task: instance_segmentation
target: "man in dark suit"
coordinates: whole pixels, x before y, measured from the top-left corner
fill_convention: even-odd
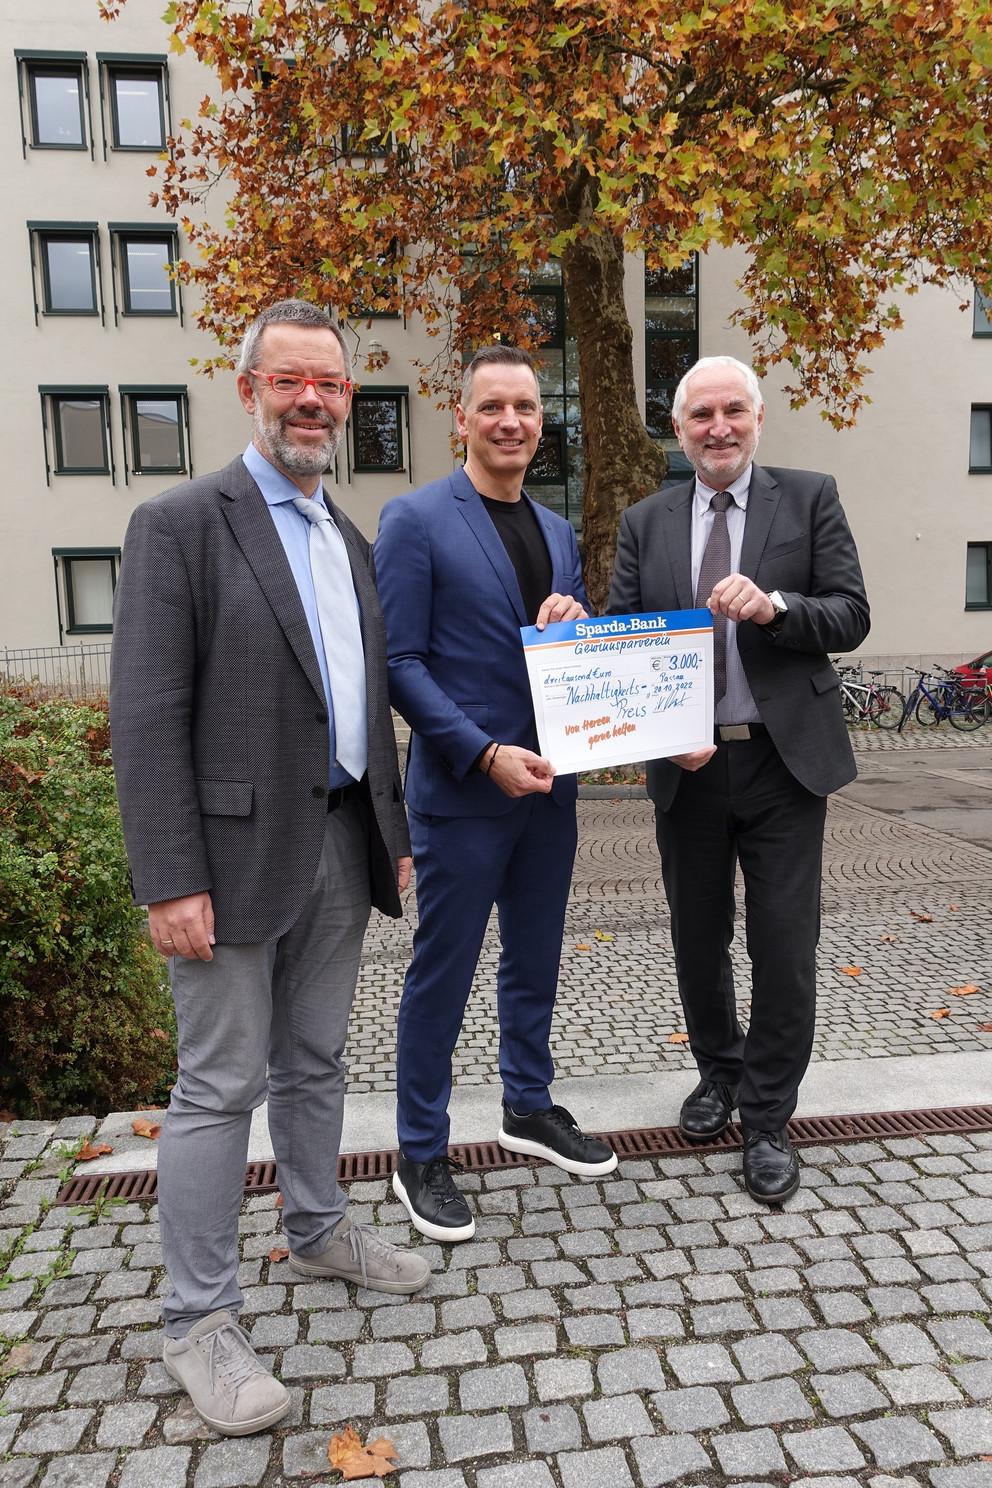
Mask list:
[[[855,777],[856,770],[829,652],[853,650],[869,632],[869,612],[857,553],[832,477],[802,470],[766,469],[752,463],[765,411],[754,371],[728,356],[701,359],[683,378],[673,402],[673,426],[697,476],[633,505],[623,514],[608,608],[612,614],[709,607],[714,615],[715,743],[693,753],[648,763],[648,792],[654,803],[679,986],[691,1047],[702,1079],[681,1108],[680,1125],[685,1137],[703,1142],[719,1134],[739,1106],[747,1189],[760,1202],[779,1203],[797,1190],[800,1168],[785,1131],[811,1054],[815,1015],[815,969],[826,796]],[[747,1036],[738,1022],[729,951],[734,931],[736,863],[744,878],[747,946],[752,964],[752,998]]]
[[[512,1150],[542,1157],[580,1176],[610,1172],[618,1160],[606,1142],[585,1135],[568,1112],[549,1098],[553,1069],[549,1046],[565,912],[576,843],[576,778],[555,779],[552,765],[540,756],[519,627],[582,617],[585,599],[574,532],[563,518],[534,503],[523,492],[523,479],[540,437],[543,416],[531,357],[515,348],[495,346],[478,351],[466,371],[456,419],[466,450],[465,467],[385,506],[374,551],[387,629],[391,697],[413,730],[406,786],[417,880],[419,923],[399,1013],[397,1040],[399,1165],[392,1184],[420,1233],[444,1241],[468,1240],[475,1228],[467,1203],[453,1183],[447,1149],[451,1062],[491,910],[498,909],[502,948],[497,982],[503,1115],[498,1141]]]
[[[313,1277],[339,1277],[396,1294],[416,1291],[430,1274],[422,1257],[386,1244],[373,1229],[352,1223],[336,1175],[344,1092],[343,1049],[370,905],[396,917],[411,866],[387,691],[384,636],[369,546],[320,486],[345,426],[353,391],[346,343],[323,309],[289,300],[264,312],[246,333],[239,362],[238,393],[254,424],[254,441],[230,466],[138,505],[128,529],[116,598],[111,693],[114,764],[136,901],[148,904],[150,936],[168,962],[177,1016],[180,1066],[160,1140],[158,1193],[163,1252],[172,1288],[165,1300],[164,1362],[207,1422],[223,1435],[242,1435],[271,1425],[289,1410],[289,1395],[260,1362],[235,1319],[243,1299],[238,1286],[238,1225],[252,1110],[266,1099],[292,1268]]]

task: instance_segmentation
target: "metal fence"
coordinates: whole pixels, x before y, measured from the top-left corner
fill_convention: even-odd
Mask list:
[[[106,694],[109,687],[109,669],[111,646],[109,641],[78,646],[25,649],[0,648],[0,680],[30,682],[44,693],[74,697],[86,697]]]

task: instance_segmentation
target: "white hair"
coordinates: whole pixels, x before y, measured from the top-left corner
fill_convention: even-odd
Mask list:
[[[676,389],[672,405],[672,418],[677,423],[682,423],[682,416],[687,400],[687,384],[698,373],[714,366],[723,366],[734,370],[742,376],[750,394],[754,413],[758,414],[765,405],[758,380],[752,368],[733,357],[725,354],[700,358],[683,376]]]

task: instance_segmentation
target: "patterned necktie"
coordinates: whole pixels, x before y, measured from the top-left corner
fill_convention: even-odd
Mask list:
[[[731,573],[731,546],[726,514],[733,500],[732,494],[725,491],[713,493],[710,503],[713,514],[713,523],[702,558],[696,589],[695,601],[698,608],[704,607],[716,583]],[[714,703],[718,704],[726,692],[726,665],[727,621],[721,613],[713,616],[714,672]]]
[[[294,505],[310,521],[309,536],[310,563],[331,690],[337,762],[357,781],[363,777],[367,764],[367,711],[365,666],[359,612],[344,538],[323,503],[300,496],[294,499]]]

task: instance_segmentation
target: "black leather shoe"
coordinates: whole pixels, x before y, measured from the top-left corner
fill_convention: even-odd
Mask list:
[[[742,1128],[743,1144],[743,1166],[745,1185],[749,1194],[762,1203],[775,1204],[784,1202],[798,1190],[800,1183],[799,1161],[797,1155],[791,1146],[786,1129],[772,1131],[746,1128]]]
[[[408,1159],[401,1150],[392,1180],[393,1191],[406,1209],[414,1227],[428,1238],[444,1242],[456,1242],[471,1239],[475,1230],[475,1224],[466,1201],[453,1182],[452,1171],[462,1172],[461,1165],[446,1155],[440,1156],[421,1164]]]
[[[680,1111],[679,1128],[686,1140],[698,1142],[707,1141],[717,1136],[725,1129],[736,1106],[738,1093],[735,1087],[706,1080],[702,1080],[684,1102]]]

